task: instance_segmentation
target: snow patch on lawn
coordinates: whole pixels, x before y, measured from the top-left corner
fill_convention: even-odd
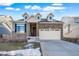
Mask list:
[[[41,48],[38,48],[34,49],[26,49],[18,50],[8,51],[4,51],[0,52],[0,54],[6,54],[12,56],[41,56],[40,49]]]

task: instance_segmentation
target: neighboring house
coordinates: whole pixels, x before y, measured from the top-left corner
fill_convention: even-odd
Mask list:
[[[21,38],[22,40],[22,35],[26,35],[23,37],[27,38],[32,37],[36,37],[40,39],[41,40],[59,40],[63,38],[62,36],[64,35],[62,35],[63,31],[62,28],[63,30],[63,22],[53,19],[54,15],[51,13],[48,14],[46,18],[42,18],[42,15],[39,13],[38,13],[35,15],[31,15],[31,16],[26,13],[23,14],[24,19],[20,19],[16,21],[13,22],[13,31],[12,31],[14,35],[15,35]]]
[[[63,27],[63,34],[64,38],[79,38],[79,16],[66,16],[62,18],[62,22],[64,22]]]
[[[6,35],[10,35],[12,32],[12,22],[13,20],[11,16],[8,16],[0,15],[0,36],[2,37]]]

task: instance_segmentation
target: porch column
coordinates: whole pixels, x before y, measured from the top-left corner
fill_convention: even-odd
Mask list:
[[[61,40],[63,40],[63,25],[61,25]]]
[[[36,32],[37,40],[39,37],[39,30],[38,23],[36,23],[36,30],[37,28]]]
[[[31,24],[27,23],[27,36],[31,35],[30,34],[29,31],[30,33],[30,25]]]

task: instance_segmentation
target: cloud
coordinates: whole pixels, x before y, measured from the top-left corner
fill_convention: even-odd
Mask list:
[[[44,11],[54,11],[52,7],[50,6],[46,6],[48,7],[44,7],[43,10]]]
[[[29,5],[27,6],[26,4],[25,9],[27,9],[31,8],[31,5]]]
[[[37,10],[45,12],[54,12],[56,10],[63,10],[67,8],[63,6],[58,6],[63,4],[58,3],[55,3],[50,6],[41,7],[37,5],[31,6],[33,5],[27,5],[26,4],[25,9]],[[52,5],[56,5],[57,6],[52,6]]]
[[[66,9],[66,7],[51,7],[55,10],[61,10]]]
[[[26,4],[25,9],[37,10],[41,10],[42,8],[41,7],[36,5],[32,6],[31,5],[27,5]]]
[[[19,11],[20,9],[21,8],[17,8],[7,7],[4,9],[8,10],[12,10]]]
[[[9,10],[13,10],[15,9],[11,7],[7,7],[4,9]]]
[[[10,6],[14,3],[0,3],[1,6]]]
[[[51,11],[60,10],[67,9],[64,7],[59,7],[47,6],[48,7],[44,7],[43,10],[44,11]]]
[[[62,10],[61,10],[60,12],[66,12]]]
[[[39,10],[43,9],[39,6],[35,5],[36,6],[32,6],[31,9],[34,10]]]
[[[62,6],[64,4],[60,3],[55,3],[51,5],[55,6]]]
[[[14,9],[17,11],[22,10],[19,8]]]

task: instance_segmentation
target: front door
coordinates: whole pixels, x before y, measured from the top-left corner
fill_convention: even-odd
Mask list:
[[[36,36],[36,23],[30,23],[30,35],[32,36]]]

